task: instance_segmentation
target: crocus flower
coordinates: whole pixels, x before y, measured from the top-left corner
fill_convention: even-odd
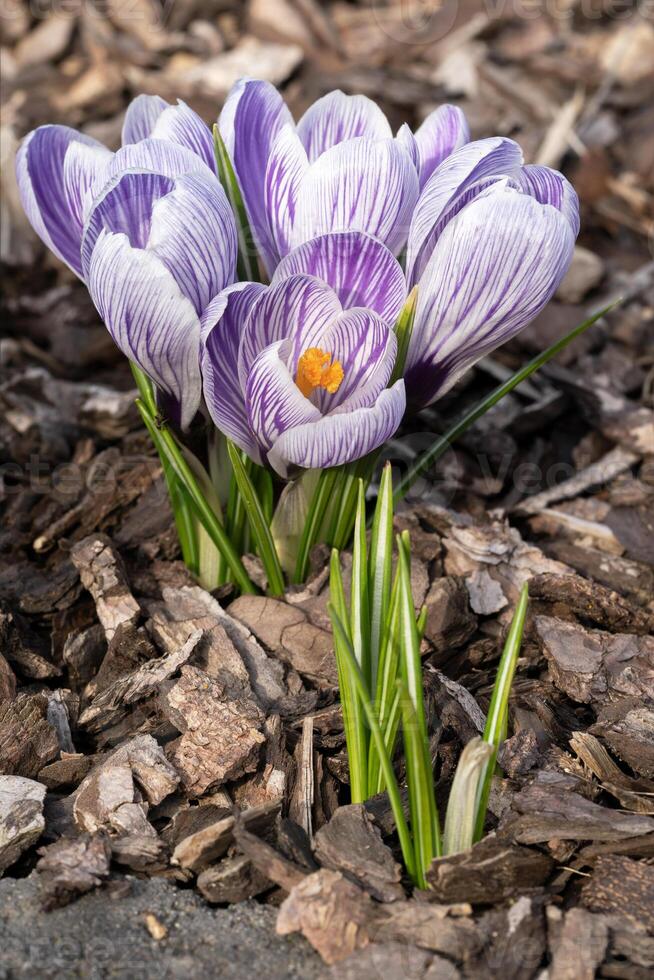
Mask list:
[[[139,96],[128,106],[122,133],[123,146],[115,155],[96,140],[67,126],[57,125],[42,126],[27,135],[17,154],[16,169],[22,205],[34,229],[47,246],[81,278],[82,274],[80,251],[83,228],[92,200],[115,175],[131,168],[149,169],[171,177],[200,168],[215,170],[211,133],[205,123],[184,102],[172,107],[156,96]]]
[[[397,254],[403,249],[410,220],[420,188],[443,159],[470,138],[464,116],[458,108],[446,105],[433,112],[414,135],[405,124],[394,140],[388,120],[376,104],[362,95],[349,96],[334,90],[311,106],[295,126],[291,113],[276,89],[267,82],[246,79],[238,82],[229,95],[219,119],[220,130],[235,167],[255,240],[270,275],[280,259],[296,246],[319,235],[337,231],[361,231],[374,235]]]
[[[388,389],[397,351],[397,340],[391,328],[374,309],[356,305],[345,311],[336,291],[315,276],[291,274],[267,288],[259,284],[241,283],[223,292],[204,313],[202,368],[206,404],[215,424],[257,462],[267,462],[284,477],[292,467],[319,468],[338,465],[360,458],[384,443],[397,428],[405,410],[404,382],[400,380]],[[384,247],[370,239],[371,253]],[[359,298],[366,299],[364,288]]]

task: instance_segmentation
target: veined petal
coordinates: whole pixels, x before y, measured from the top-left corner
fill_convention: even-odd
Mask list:
[[[419,166],[420,188],[422,189],[436,168],[453,152],[469,142],[470,138],[469,128],[463,111],[459,107],[444,104],[428,115],[414,134],[419,154]]]
[[[447,390],[469,366],[516,334],[541,311],[557,288],[571,261],[574,237],[567,218],[553,206],[539,204],[535,199],[503,183],[494,186],[461,211],[443,231],[421,280],[415,321],[406,365],[405,378],[412,403],[423,406],[432,402]]]
[[[268,450],[277,437],[289,428],[315,421],[321,417],[321,413],[308,399],[303,396],[287,366],[290,355],[290,341],[284,340],[273,343],[258,354],[250,370],[245,388],[245,400],[250,426],[264,449]]]
[[[124,146],[115,153],[98,175],[93,188],[93,198],[101,193],[113,178],[118,177],[129,170],[148,171],[168,177],[176,177],[186,173],[201,171],[215,175],[198,155],[188,148],[165,140],[149,138],[136,143]]]
[[[203,160],[212,171],[216,172],[216,165],[212,134],[208,126],[198,114],[182,101],[178,99],[178,105],[168,106],[159,115],[149,135],[154,139],[165,140],[186,147]]]
[[[214,175],[199,171],[175,178],[173,190],[154,204],[147,248],[160,258],[177,281],[184,295],[191,299],[199,316],[209,301],[235,278],[237,250],[237,234],[232,211],[220,182]]]
[[[337,232],[315,238],[297,247],[281,261],[272,280],[273,285],[296,274],[305,273],[325,282],[335,291],[344,309],[355,307],[364,307],[374,311],[389,324],[394,324],[406,298],[406,286],[403,270],[395,257],[379,240],[362,232]]]
[[[447,157],[429,179],[421,193],[413,216],[407,242],[407,281],[411,287],[419,280],[430,258],[437,240],[454,216],[495,179],[516,174],[522,164],[522,152],[517,143],[508,139],[498,137],[469,143]]]
[[[152,131],[161,113],[169,107],[169,103],[158,95],[141,94],[132,100],[127,109],[122,128],[122,145],[133,144],[152,135]]]
[[[156,201],[170,193],[175,185],[175,179],[147,171],[128,171],[113,179],[93,201],[84,227],[81,251],[82,268],[84,276],[88,276],[93,249],[103,230],[126,235],[133,248],[146,248],[150,233],[153,208]]]
[[[293,127],[287,125],[282,128],[272,147],[266,171],[264,192],[265,208],[277,256],[283,256],[289,251],[298,195],[302,180],[309,167],[306,153]]]
[[[397,339],[395,334],[379,316],[370,310],[357,308],[344,311],[333,322],[322,341],[324,347],[332,356],[333,361],[339,361],[343,370],[343,380],[334,395],[322,389],[316,389],[311,396],[323,413],[350,410],[372,404],[388,383],[392,372],[397,351]]]
[[[403,147],[410,157],[418,173],[420,169],[420,158],[419,151],[415,136],[407,123],[403,123],[397,133],[395,138],[399,145]]]
[[[238,283],[227,288],[211,301],[201,320],[201,367],[204,397],[211,417],[217,427],[257,462],[261,463],[261,454],[250,427],[245,405],[244,394],[238,379],[238,352],[242,327],[248,312],[254,301],[265,289],[264,285],[256,283]]]
[[[579,200],[575,190],[567,179],[558,171],[540,165],[525,165],[514,178],[518,186],[527,193],[543,204],[550,204],[555,207],[567,217],[576,239],[579,232],[580,223],[579,212]]]
[[[306,111],[297,124],[297,132],[306,150],[309,159],[312,163],[324,152],[333,146],[350,139],[358,137],[377,139],[392,138],[392,131],[385,115],[375,102],[363,95],[347,95],[340,90],[335,90],[319,99]]]
[[[269,462],[282,476],[286,476],[290,465],[306,468],[321,468],[341,465],[363,457],[386,442],[399,426],[405,410],[405,398],[404,383],[401,379],[392,388],[383,390],[373,406],[349,412],[324,416],[317,421],[287,429],[274,443],[268,455]]]
[[[25,138],[16,156],[16,171],[21,203],[33,228],[46,245],[79,276],[82,276],[80,251],[83,223],[83,206],[88,190],[113,155],[98,142],[68,127],[56,125],[40,127]],[[70,153],[71,158],[66,165]]]
[[[219,116],[219,128],[236,172],[247,211],[251,229],[267,268],[271,274],[276,264],[276,249],[269,227],[265,206],[264,193],[266,169],[272,146],[283,126],[294,123],[291,114],[278,91],[268,82],[243,78],[232,89]]]
[[[192,303],[181,293],[177,284],[160,259],[146,250],[131,247],[125,235],[103,231],[97,241],[91,256],[88,280],[88,288],[97,309],[118,347],[146,373],[162,390],[179,404],[181,425],[187,427],[197,410],[202,395],[199,365],[200,323]]]
[[[380,239],[396,255],[403,247],[418,193],[418,181],[415,169],[407,152],[394,140],[371,140],[359,138],[339,144],[326,151],[311,166],[302,183],[298,200],[292,243],[298,245],[319,235],[339,231],[363,231]]]
[[[239,355],[239,375],[241,386],[245,389],[251,366],[259,353],[273,343],[286,339],[290,340],[288,368],[294,376],[300,355],[308,348],[320,346],[321,339],[329,325],[342,310],[336,294],[329,286],[310,276],[296,275],[268,288],[255,303],[245,323]]]

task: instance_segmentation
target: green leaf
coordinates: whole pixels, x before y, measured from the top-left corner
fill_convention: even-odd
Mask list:
[[[400,622],[398,596],[399,590],[399,567],[392,585],[387,620],[384,627],[377,670],[376,697],[377,710],[387,752],[393,758],[400,719],[399,704],[399,697],[396,687],[396,681],[399,667],[400,645],[399,634]],[[368,777],[369,785],[369,795],[375,795],[384,789],[383,775],[375,745],[371,742],[369,753]]]
[[[227,149],[216,123],[213,128],[214,146],[218,175],[234,214],[238,238],[238,249],[237,272],[240,281],[261,281],[256,254],[256,248],[236,175]]]
[[[398,343],[397,356],[388,387],[392,387],[395,382],[403,377],[405,365],[414,324],[418,294],[418,286],[414,286],[410,292],[399,315],[395,327]]]
[[[335,651],[350,773],[351,802],[362,803],[368,798],[367,787],[367,732],[362,705],[356,687],[351,678],[347,654],[344,650],[342,637],[335,630],[334,635]],[[340,567],[340,557],[337,550],[333,548],[330,563],[330,597],[335,613],[343,624],[347,624],[347,608]],[[351,643],[351,634],[347,629],[348,639]]]
[[[456,439],[469,429],[474,423],[507,394],[555,356],[577,337],[618,304],[619,300],[597,312],[529,362],[465,414],[462,419],[436,440],[434,444],[412,463],[408,471],[395,489],[394,499],[396,503],[402,499],[422,472],[439,459]]]
[[[137,399],[136,403],[142,418],[161,456],[165,458],[178,480],[187,492],[190,501],[203,525],[217,548],[223,555],[236,583],[242,592],[253,594],[256,590],[247,573],[238,554],[229,539],[220,521],[204,496],[190,467],[169,428],[164,424],[157,422],[141,399]]]
[[[475,841],[482,838],[490,789],[498,750],[502,742],[506,737],[509,698],[520,650],[528,606],[528,582],[522,588],[499,664],[483,735],[483,740],[491,746],[492,752],[483,772],[476,805]]]
[[[318,482],[310,502],[307,517],[299,545],[295,571],[293,579],[295,583],[301,583],[305,580],[308,568],[310,552],[318,538],[338,474],[338,469],[332,468],[321,471]]]
[[[369,636],[370,618],[367,557],[365,499],[363,481],[359,480],[356,518],[352,557],[350,629],[353,648],[363,675],[371,690],[370,675]]]
[[[469,849],[474,841],[477,801],[479,789],[485,770],[493,755],[493,748],[477,736],[467,744],[461,753],[450,792],[446,815],[443,839],[443,854],[447,855],[459,853]]]
[[[284,578],[275,546],[260,502],[253,484],[242,461],[240,451],[232,442],[228,441],[228,451],[235,478],[258,552],[264,566],[268,582],[268,590],[271,595],[284,595]]]
[[[384,640],[384,631],[388,618],[390,604],[392,577],[393,522],[392,472],[389,462],[383,468],[371,532],[369,567],[370,599],[370,686],[372,691],[377,691],[377,679],[381,646]]]
[[[328,608],[333,627],[335,638],[338,638],[342,657],[353,686],[356,690],[364,710],[372,738],[376,744],[380,759],[392,812],[395,822],[405,865],[410,876],[416,881],[415,860],[411,838],[404,814],[399,787],[392,764],[385,747],[376,712],[371,702],[365,681],[358,664],[344,624],[336,612],[331,602]]]

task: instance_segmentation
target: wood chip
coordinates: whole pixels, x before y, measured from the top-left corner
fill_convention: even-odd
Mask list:
[[[122,561],[112,542],[106,535],[94,534],[75,544],[71,550],[71,560],[78,570],[83,584],[93,597],[99,619],[104,629],[107,640],[111,639],[120,623],[135,622],[140,615],[140,608],[130,591]]]
[[[0,772],[9,775],[36,776],[41,769],[59,755],[59,742],[55,728],[47,721],[48,699],[45,694],[20,694],[14,700],[0,702]]]
[[[235,815],[230,815],[219,819],[182,839],[175,848],[170,863],[192,871],[199,871],[225,855],[234,841]],[[243,826],[257,832],[270,830],[279,809],[279,802],[261,807],[255,807],[242,813]]]
[[[54,843],[39,850],[40,858],[37,864],[37,871],[39,875],[41,896],[43,907],[48,910],[64,906],[82,894],[100,886],[108,878],[111,851],[106,837],[101,834],[93,836],[83,834],[73,839],[62,837]]]
[[[44,786],[34,780],[12,775],[0,775],[0,875],[16,861],[22,853],[39,839],[45,827],[43,808],[46,790]]]
[[[598,856],[592,877],[586,880],[582,889],[582,899],[585,906],[592,911],[616,912],[627,916],[644,925],[650,932],[654,932],[654,869],[651,865],[622,856],[612,855]]]

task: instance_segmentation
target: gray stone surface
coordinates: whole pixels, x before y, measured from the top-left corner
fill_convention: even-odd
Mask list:
[[[102,890],[86,895],[67,907],[46,914],[39,908],[37,876],[19,880],[7,878],[0,881],[0,980],[132,980],[247,980],[253,976],[270,980],[323,980],[326,974],[321,961],[304,940],[295,936],[284,938],[275,935],[276,909],[249,902],[223,909],[211,908],[191,890],[181,889],[160,879],[140,880],[130,878],[131,894],[115,899]],[[168,930],[164,939],[154,940],[146,927],[145,916],[150,913]]]

